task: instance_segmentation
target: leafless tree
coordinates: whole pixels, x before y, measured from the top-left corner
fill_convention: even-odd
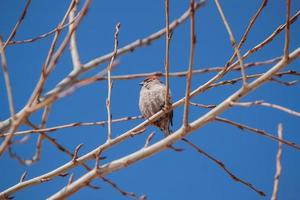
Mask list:
[[[80,24],[88,12],[91,5],[91,0],[82,0],[82,5],[78,7],[78,0],[72,0],[63,18],[55,29],[34,38],[18,41],[13,39],[26,15],[28,9],[33,2],[27,0],[24,10],[8,38],[0,42],[1,64],[8,98],[10,115],[0,123],[1,136],[0,157],[7,152],[13,158],[26,165],[31,165],[40,160],[43,140],[47,140],[63,153],[70,157],[70,161],[48,172],[32,178],[26,179],[26,171],[21,177],[19,182],[0,193],[1,199],[9,199],[17,192],[51,180],[59,176],[67,176],[71,169],[84,166],[86,173],[75,180],[73,175],[69,176],[68,184],[60,190],[53,194],[49,194],[49,199],[63,199],[75,193],[84,187],[98,188],[90,183],[93,179],[100,179],[110,185],[123,195],[136,199],[145,199],[147,196],[139,196],[131,192],[127,192],[105,176],[168,149],[170,145],[180,140],[215,163],[234,180],[253,190],[259,195],[266,195],[263,191],[244,179],[238,177],[220,161],[200,148],[186,137],[209,123],[220,122],[251,132],[275,141],[279,142],[279,149],[277,157],[277,169],[274,182],[274,191],[272,199],[277,199],[279,180],[281,169],[280,161],[281,157],[282,144],[300,151],[300,146],[291,141],[282,138],[282,124],[278,129],[279,137],[275,136],[267,132],[220,116],[225,111],[235,107],[244,107],[263,106],[279,110],[300,118],[300,113],[291,109],[286,105],[279,105],[261,100],[250,102],[240,102],[241,98],[256,90],[264,84],[271,81],[289,87],[293,85],[298,81],[287,82],[279,79],[285,76],[298,78],[300,74],[296,68],[292,70],[284,70],[288,65],[300,57],[300,46],[295,49],[290,49],[290,28],[298,19],[300,12],[291,13],[291,0],[286,0],[286,16],[285,23],[277,27],[273,33],[242,55],[241,49],[256,22],[266,7],[268,0],[262,0],[261,5],[251,19],[241,39],[237,41],[220,3],[219,0],[214,1],[228,35],[228,40],[231,44],[234,52],[230,60],[222,67],[210,66],[206,68],[194,69],[195,49],[197,36],[195,26],[197,21],[196,12],[205,8],[205,2],[190,0],[190,5],[184,13],[175,20],[169,21],[169,1],[165,0],[165,18],[166,26],[144,38],[135,41],[119,48],[118,38],[121,27],[120,23],[116,24],[112,52],[90,60],[86,63],[81,62],[77,46],[76,31],[80,28]],[[186,77],[186,88],[184,96],[146,120],[116,137],[112,136],[112,126],[116,123],[132,120],[141,119],[142,116],[128,116],[112,120],[111,109],[111,95],[113,91],[112,80],[128,80],[155,75],[165,77],[167,88],[171,87],[169,81],[171,77]],[[18,112],[14,106],[13,91],[10,74],[16,72],[10,70],[6,60],[5,49],[10,46],[35,42],[47,37],[53,37],[48,53],[41,70],[40,77],[27,103]],[[75,122],[51,127],[47,126],[48,117],[52,106],[56,101],[76,93],[77,89],[100,81],[108,86],[106,103],[107,113],[107,120],[94,122]],[[104,160],[103,153],[112,148],[117,148],[117,145],[137,135],[145,133],[145,129],[154,121],[158,119],[167,112],[176,109],[181,106],[185,107],[182,119],[182,126],[169,136],[151,144],[154,132],[149,135],[141,148],[122,157],[108,162]],[[164,70],[157,72],[113,76],[112,72],[118,64],[116,58],[121,55],[134,53],[133,50],[146,46],[164,37],[166,42]],[[57,141],[50,133],[59,131],[63,129],[99,125],[108,125],[107,141],[82,156],[78,155],[83,145],[79,143],[75,150],[69,150]],[[179,26],[187,21],[190,23],[190,38],[189,65],[186,72],[171,72],[169,53],[172,33]],[[194,97],[213,89],[226,85],[232,85],[241,81],[241,87],[216,105],[208,105],[192,102]],[[45,92],[45,84],[67,47],[69,46],[73,67],[69,74],[65,77],[51,90]],[[272,42],[280,33],[285,34],[282,55],[271,59],[249,63],[243,62],[246,58],[259,51]],[[12,150],[17,141],[22,144],[27,136],[38,133],[35,155],[30,159],[24,159]],[[194,74],[215,73],[208,81],[192,89],[191,81]],[[189,118],[190,109],[199,107],[207,109],[206,113],[193,121]],[[103,63],[108,63],[106,68],[100,72],[83,79],[78,78]],[[268,65],[273,65],[261,73],[255,74],[248,74],[246,69]],[[29,117],[40,110],[44,110],[39,125],[36,125],[30,121]],[[237,71],[241,73],[236,78],[226,78]],[[20,130],[21,124],[30,128],[25,130]],[[95,160],[95,165],[91,166],[86,162]],[[61,34],[64,29],[70,30],[66,35]],[[166,100],[170,94],[167,91]],[[20,140],[13,140],[17,138],[23,138]]]

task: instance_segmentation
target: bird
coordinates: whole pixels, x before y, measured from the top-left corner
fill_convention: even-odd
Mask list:
[[[153,115],[166,107],[166,100],[165,102],[167,87],[166,89],[166,85],[161,82],[158,76],[154,75],[148,77],[143,81],[139,84],[142,86],[140,90],[139,103],[139,108],[141,113],[144,118],[148,119]],[[163,132],[165,137],[166,137],[172,133],[170,126],[174,125],[173,124],[173,111],[169,111],[171,112],[166,113],[157,120],[152,123],[153,125],[157,127]],[[167,104],[170,105],[172,104],[171,96],[171,92],[169,89],[169,92]]]

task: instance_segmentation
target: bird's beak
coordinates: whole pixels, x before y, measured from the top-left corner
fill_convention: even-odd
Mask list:
[[[141,86],[145,83],[142,82],[140,82],[139,85]]]

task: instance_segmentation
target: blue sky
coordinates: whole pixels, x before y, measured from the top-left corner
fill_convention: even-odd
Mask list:
[[[223,162],[237,176],[250,182],[268,195],[264,198],[259,196],[247,187],[234,181],[214,163],[181,142],[177,142],[176,146],[184,148],[184,152],[178,153],[167,150],[107,176],[122,188],[140,195],[145,194],[150,199],[208,199],[212,200],[229,199],[269,199],[272,193],[273,179],[275,172],[275,160],[278,144],[266,138],[217,122],[212,122],[192,134],[188,138],[209,153]],[[132,1],[93,1],[90,9],[77,31],[79,52],[82,64],[113,50],[113,35],[116,23],[121,22],[119,41],[120,47],[147,36],[165,26],[164,4],[162,0],[146,1],[130,0]],[[7,60],[11,78],[16,109],[20,110],[25,104],[38,80],[42,65],[46,57],[53,36],[31,43],[6,47]],[[223,66],[233,53],[226,31],[213,0],[209,2],[196,13],[197,44],[194,65],[195,69]],[[71,95],[59,100],[53,105],[47,127],[74,122],[90,122],[106,120],[105,100],[107,95],[107,83],[103,81],[79,89]],[[270,108],[261,107],[239,108],[228,109],[221,116],[264,130],[276,135],[278,122],[284,124],[284,138],[300,144],[299,128],[299,118]],[[22,166],[15,160],[11,160],[7,153],[0,158],[0,191],[17,183],[22,173],[26,170],[28,179],[52,170],[71,159],[59,151],[46,140],[43,145],[41,162],[29,167]],[[32,1],[25,19],[16,35],[15,40],[31,38],[53,29],[61,20],[68,6],[68,1],[45,1]],[[111,75],[116,75],[160,71],[164,71],[165,41],[163,37],[149,46],[136,49],[133,53],[117,57],[120,63]],[[251,31],[248,38],[241,51],[244,53],[267,37],[281,24],[285,22],[285,1],[270,1]],[[84,146],[80,151],[80,156],[105,142],[107,128],[95,126],[66,129],[50,134],[71,151],[82,142]],[[112,112],[113,118],[139,115],[138,105],[139,83],[142,79],[134,79],[129,81],[114,81],[112,93]],[[300,155],[297,150],[284,146],[282,160],[283,167],[280,182],[279,199],[296,200],[300,195]],[[300,103],[299,83],[290,88],[271,81],[241,100],[244,101],[263,100],[281,105],[300,111]],[[236,39],[240,39],[249,21],[261,4],[261,1],[220,1]],[[188,68],[189,48],[189,21],[175,29],[171,42],[170,61],[170,72],[183,71]],[[0,10],[0,34],[6,39],[17,20],[26,1],[2,0]],[[122,143],[104,154],[107,158],[103,163],[116,159],[135,151],[142,147],[147,136],[152,131],[157,131],[153,143],[163,138],[159,130],[150,126],[145,133]],[[45,199],[66,185],[68,178],[58,177],[51,181],[25,189],[15,194],[16,199]],[[84,188],[69,199],[127,199],[110,186],[96,179],[93,184],[100,186],[100,190]],[[193,103],[218,104],[241,86],[238,82],[236,85],[224,86],[210,90],[192,99]],[[261,61],[282,55],[284,42],[284,31],[265,48],[249,57],[245,62]],[[51,89],[73,69],[69,51],[66,50],[46,84],[46,91]],[[185,78],[172,78],[170,82],[174,102],[185,95]],[[3,76],[0,75],[0,120],[7,119],[9,113]],[[14,150],[24,157],[29,158],[34,154],[37,135],[32,135],[28,143],[16,146]],[[170,20],[178,18],[189,6],[188,1],[170,1]],[[291,51],[300,46],[300,22],[296,21],[291,28]],[[113,136],[117,136],[138,124],[140,121],[124,122],[113,125]],[[213,74],[193,75],[192,88],[195,88],[209,79]],[[174,131],[181,126],[183,107],[174,110]],[[195,120],[208,110],[192,107],[190,120]],[[269,65],[245,71],[249,74],[260,73],[265,71],[273,65]],[[70,171],[77,179],[86,172],[81,167]],[[82,77],[94,75],[106,67],[106,62]],[[292,15],[300,9],[299,1],[292,0]],[[40,123],[41,111],[29,118],[36,123]],[[287,68],[295,71],[300,63],[298,59]],[[239,72],[232,72],[224,80],[240,76]],[[300,80],[296,77],[285,77],[285,81]]]

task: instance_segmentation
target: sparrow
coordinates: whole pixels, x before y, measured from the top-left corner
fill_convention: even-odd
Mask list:
[[[139,107],[140,111],[144,118],[148,119],[149,118],[156,113],[166,107],[165,103],[166,105],[165,98],[167,89],[165,85],[161,82],[158,76],[153,75],[148,77],[142,82],[139,84],[142,86],[140,92],[139,103]],[[165,137],[171,134],[171,132],[172,132],[170,128],[173,124],[172,120],[173,118],[173,111],[171,111],[165,114],[157,120],[152,123],[157,127],[164,133]],[[171,93],[169,89],[169,97],[167,102],[170,106],[172,104],[171,97]]]

